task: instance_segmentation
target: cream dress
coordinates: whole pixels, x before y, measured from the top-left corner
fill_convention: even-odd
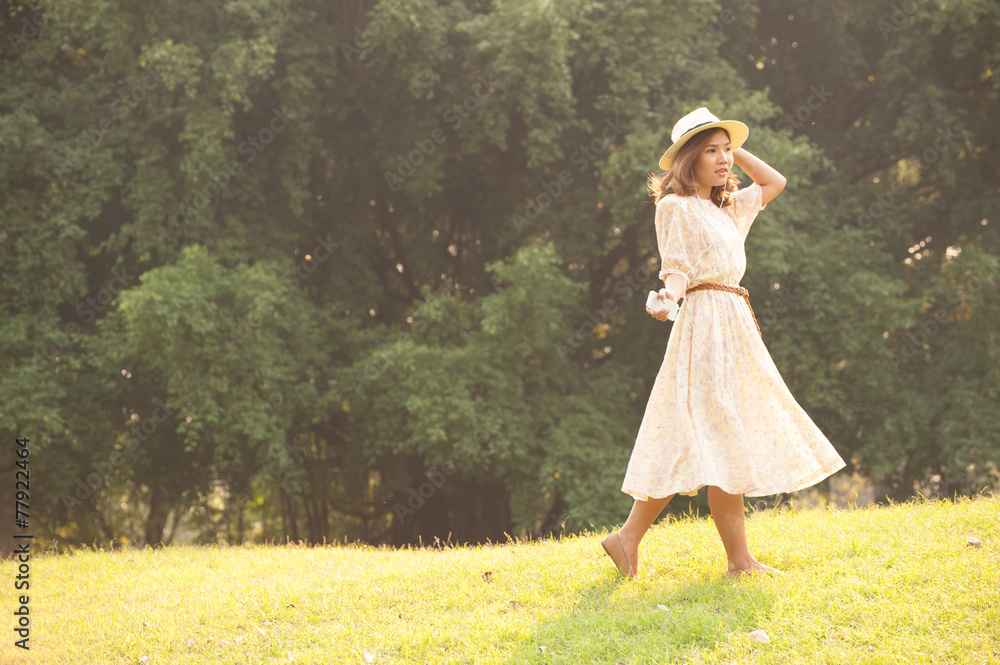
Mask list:
[[[788,390],[758,332],[745,299],[739,294],[706,288],[686,294],[668,338],[664,360],[658,371],[625,475],[622,491],[637,499],[662,498],[675,493],[694,496],[702,486],[714,485],[733,495],[764,496],[807,488],[847,465]],[[762,203],[762,190],[757,183],[735,192],[733,205],[721,208],[697,197],[664,196],[656,205],[655,224],[661,260],[660,279],[673,272],[685,276],[688,288],[707,282],[738,286],[747,266],[743,243]]]

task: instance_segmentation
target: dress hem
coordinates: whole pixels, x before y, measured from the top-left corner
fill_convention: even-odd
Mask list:
[[[769,488],[763,490],[756,488],[747,490],[731,491],[725,488],[724,483],[709,482],[701,483],[694,489],[686,489],[673,492],[667,492],[666,496],[678,495],[691,496],[696,496],[702,488],[710,485],[719,486],[726,492],[730,494],[740,494],[750,497],[772,496],[773,495],[798,491],[805,489],[846,467],[846,463],[842,459],[840,464],[834,466],[831,470],[821,469],[811,474],[794,485],[792,489],[781,489],[773,490]],[[622,488],[623,492],[635,499],[645,501],[665,498],[665,496],[657,497],[633,490]]]

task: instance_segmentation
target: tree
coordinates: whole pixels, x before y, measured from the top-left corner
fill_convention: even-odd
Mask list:
[[[790,181],[747,236],[747,286],[768,347],[791,390],[849,463],[897,498],[921,488],[971,494],[996,478],[998,460],[996,346],[998,237],[989,216],[999,194],[986,178],[996,170],[996,10],[965,5],[904,8],[885,2],[830,5],[619,2],[439,3],[411,0],[324,5],[310,0],[129,5],[116,0],[10,3],[0,64],[0,259],[5,269],[0,308],[0,436],[32,436],[34,471],[52,488],[38,503],[45,532],[65,542],[170,542],[179,520],[195,524],[204,540],[360,538],[401,544],[434,537],[470,540],[573,531],[619,520],[630,505],[619,482],[671,328],[646,317],[641,296],[655,285],[659,258],[644,184],[679,117],[699,105],[752,126],[748,147]]]

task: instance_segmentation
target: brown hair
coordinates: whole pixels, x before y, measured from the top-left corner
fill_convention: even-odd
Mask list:
[[[647,180],[647,189],[655,204],[666,195],[671,193],[681,196],[697,196],[697,191],[693,171],[695,162],[716,129],[722,129],[729,139],[729,132],[721,128],[710,128],[701,131],[683,145],[676,156],[669,171],[658,174],[650,173]],[[710,198],[715,205],[731,206],[731,195],[737,191],[739,180],[731,170],[726,185],[713,186]]]

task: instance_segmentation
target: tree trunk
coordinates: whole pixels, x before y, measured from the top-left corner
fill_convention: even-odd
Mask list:
[[[150,508],[145,525],[145,541],[147,545],[154,547],[161,547],[162,543],[163,534],[169,512],[169,507],[167,504],[164,491],[157,485],[153,485],[150,491]]]
[[[181,510],[178,506],[172,513],[171,528],[170,526],[169,532],[165,541],[165,545],[169,546],[171,544],[176,533],[180,517]]]
[[[282,512],[284,525],[284,533],[286,537],[286,541],[290,540],[296,543],[299,539],[297,524],[294,510],[294,506],[288,494],[283,487],[279,491],[282,508]]]
[[[542,523],[538,536],[542,538],[559,537],[567,527],[571,529],[573,527],[567,523],[567,518],[571,516],[572,512],[562,496],[557,496],[551,508],[547,513]]]

